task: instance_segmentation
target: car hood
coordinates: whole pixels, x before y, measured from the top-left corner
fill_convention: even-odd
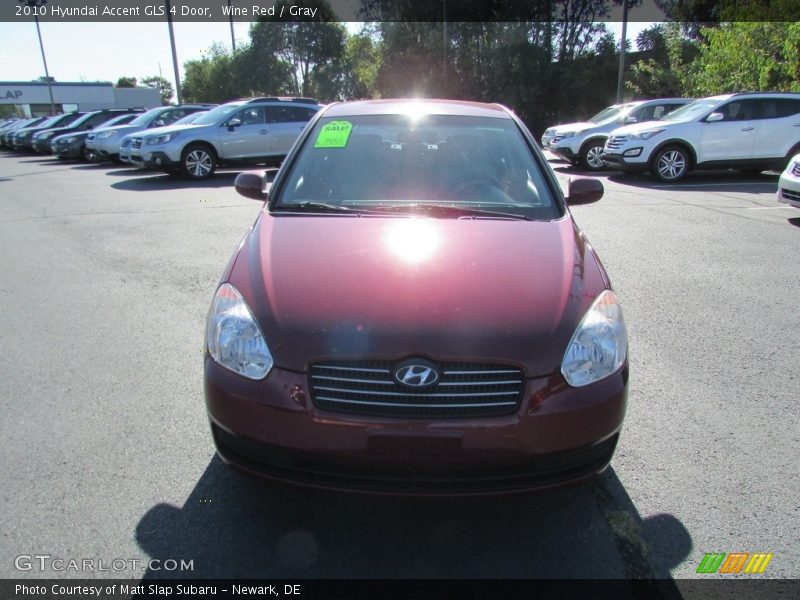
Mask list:
[[[519,365],[529,377],[557,373],[569,341],[582,316],[608,281],[589,245],[568,217],[550,222],[507,220],[274,215],[265,212],[243,243],[228,280],[239,289],[260,325],[278,367],[305,372],[309,364],[321,360],[367,358],[394,360],[413,355],[439,360],[492,362]]]
[[[663,121],[644,121],[646,122],[637,123],[628,125],[615,129],[610,133],[614,136],[625,135],[629,135],[658,128],[670,128],[671,123]]]
[[[575,123],[563,124],[548,128],[548,131],[552,131],[555,133],[560,133],[572,131],[583,130],[590,129],[598,127],[598,123],[586,122],[577,122]]]
[[[181,125],[170,125],[161,127],[153,128],[148,129],[147,131],[142,133],[142,135],[152,136],[153,135],[161,135],[177,131],[186,131],[193,128],[200,127],[204,127],[204,125],[183,124]]]
[[[82,138],[86,138],[90,132],[88,131],[78,131],[76,132],[68,133],[56,136],[52,138],[52,143],[62,139],[66,139],[68,137]]]

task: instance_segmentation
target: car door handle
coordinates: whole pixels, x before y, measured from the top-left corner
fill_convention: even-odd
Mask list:
[[[267,134],[268,132],[268,130],[261,130],[260,129],[259,134]]]
[[[743,128],[742,131],[750,131],[754,129],[754,127],[745,127],[747,128]]]
[[[796,123],[792,126],[796,127],[800,127],[800,123]]]

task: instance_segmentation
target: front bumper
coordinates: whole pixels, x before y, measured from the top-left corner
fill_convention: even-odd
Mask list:
[[[59,158],[81,158],[83,149],[83,141],[77,139],[76,141],[64,144],[65,143],[58,143],[53,145],[53,153]]]
[[[35,140],[32,145],[33,150],[39,153],[46,154],[52,154],[52,149],[51,142],[48,138],[47,140]]]
[[[547,148],[552,153],[565,160],[572,162],[579,160],[580,148],[580,143],[576,144],[574,140],[570,137],[569,141],[561,141],[550,144]]]
[[[784,174],[780,176],[778,184],[777,196],[777,200],[782,203],[798,208],[800,208],[800,178],[795,178]]]
[[[423,495],[430,494],[452,495],[498,493],[547,488],[582,480],[604,471],[611,460],[624,416],[627,399],[627,367],[606,380],[581,389],[569,387],[560,375],[526,380],[521,408],[512,415],[494,417],[435,419],[372,417],[352,415],[324,410],[313,405],[308,390],[308,375],[274,368],[263,381],[250,381],[224,369],[205,356],[205,397],[218,454],[226,461],[248,472],[274,479],[316,487],[378,493]]]
[[[601,158],[607,167],[633,172],[643,172],[648,169],[648,165],[647,161],[643,159],[641,152],[637,157],[626,156],[622,153],[614,152],[610,153],[604,151]]]

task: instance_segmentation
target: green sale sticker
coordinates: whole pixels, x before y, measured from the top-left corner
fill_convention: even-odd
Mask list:
[[[345,121],[332,121],[324,126],[321,130],[315,143],[315,148],[342,148],[346,147],[352,128],[352,123]]]

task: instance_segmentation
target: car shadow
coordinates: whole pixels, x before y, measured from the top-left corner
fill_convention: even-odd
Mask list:
[[[25,164],[46,164],[50,163],[55,164],[59,164],[54,156],[48,156],[44,157],[36,158],[28,160],[18,160],[17,162]]]
[[[778,173],[766,171],[756,175],[742,173],[735,171],[703,171],[689,173],[677,183],[665,183],[648,174],[626,174],[619,172],[613,172],[609,177],[610,181],[625,185],[650,189],[655,188],[679,192],[684,191],[699,192],[697,191],[719,192],[732,191],[756,194],[774,194],[777,189]]]
[[[428,498],[359,495],[303,489],[255,478],[228,467],[216,454],[182,507],[162,503],[151,508],[139,521],[134,535],[142,550],[163,565],[167,559],[194,560],[191,572],[147,570],[143,578],[270,578],[373,579],[490,578],[494,579],[583,578],[640,579],[663,597],[679,597],[669,571],[687,558],[693,546],[689,532],[673,515],[659,514],[642,519],[612,468],[586,484],[542,493],[483,497]]]
[[[152,172],[143,172],[146,176],[121,181],[111,184],[112,188],[120,190],[137,191],[155,191],[190,188],[213,188],[232,187],[234,179],[238,173],[218,173],[208,179],[202,180],[193,180],[179,176],[161,175],[152,176]]]

